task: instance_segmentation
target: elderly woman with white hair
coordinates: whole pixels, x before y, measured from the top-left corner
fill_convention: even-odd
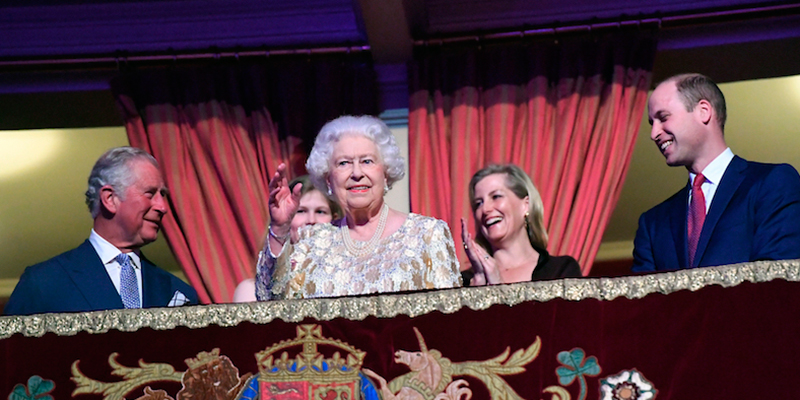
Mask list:
[[[288,189],[284,165],[279,166],[269,185],[269,207],[271,220],[268,238],[257,265],[256,294],[259,300],[345,296],[375,293],[459,287],[461,280],[452,237],[447,224],[440,220],[415,214],[406,214],[390,208],[383,199],[394,183],[404,177],[404,162],[391,131],[380,119],[368,116],[343,116],[325,124],[318,135],[306,165],[312,181],[318,188],[327,188],[327,194],[341,205],[345,217],[330,224],[311,225],[300,229],[298,243],[292,244],[289,240],[291,220],[299,205],[300,188]]]

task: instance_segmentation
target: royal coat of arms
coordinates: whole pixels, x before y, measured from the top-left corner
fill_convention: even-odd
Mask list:
[[[419,350],[397,350],[393,361],[408,368],[408,372],[389,381],[374,371],[362,367],[367,354],[351,345],[336,339],[324,337],[320,325],[297,325],[297,337],[277,343],[255,354],[259,372],[242,374],[230,359],[215,349],[185,360],[188,370],[177,372],[172,365],[146,363],[140,360],[138,368],[125,367],[116,361],[117,352],[108,356],[113,375],[123,378],[116,382],[102,382],[89,378],[79,370],[79,360],[72,364],[72,379],[77,386],[72,397],[88,394],[102,395],[105,400],[132,398],[140,400],[470,400],[473,394],[470,382],[483,384],[492,399],[523,400],[503,377],[523,373],[525,369],[539,354],[541,341],[538,337],[529,347],[511,352],[510,348],[489,360],[454,362],[443,356],[439,350],[429,349],[419,329],[413,328],[419,343]],[[559,362],[564,364],[555,370],[562,386],[552,385],[543,390],[557,400],[572,400],[565,387],[577,381],[580,387],[579,400],[586,399],[586,377],[597,376],[601,371],[594,356],[586,358],[581,348],[559,353]],[[639,371],[624,371],[601,381],[601,398],[611,400],[653,400],[658,392]],[[173,398],[166,390],[153,389],[152,385],[165,381],[180,382],[182,387]],[[14,393],[34,393],[42,384],[33,389],[18,388]],[[36,382],[51,382],[38,377]]]

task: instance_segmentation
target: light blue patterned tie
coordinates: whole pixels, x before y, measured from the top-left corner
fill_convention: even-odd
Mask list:
[[[125,308],[140,308],[140,302],[138,284],[137,278],[132,264],[130,258],[127,254],[121,253],[114,259],[121,265],[120,284],[120,295]]]

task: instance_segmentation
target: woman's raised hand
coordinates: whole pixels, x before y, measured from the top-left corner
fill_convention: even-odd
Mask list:
[[[468,231],[465,219],[461,217],[462,233],[462,239],[467,256],[471,264],[474,275],[470,286],[481,286],[489,284],[497,284],[502,282],[495,260],[485,249],[477,244],[471,236]]]
[[[282,237],[288,237],[291,229],[291,222],[295,214],[298,209],[301,195],[302,184],[297,184],[294,188],[294,190],[290,190],[286,174],[286,165],[281,162],[269,183],[269,201],[270,223],[271,235]]]

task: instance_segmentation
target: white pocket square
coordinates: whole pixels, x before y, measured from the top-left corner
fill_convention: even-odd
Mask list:
[[[167,306],[169,307],[173,307],[182,306],[187,304],[190,303],[189,299],[181,292],[176,290],[172,298],[168,304]]]

